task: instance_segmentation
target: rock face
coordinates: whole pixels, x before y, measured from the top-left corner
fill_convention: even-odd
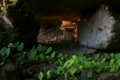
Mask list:
[[[7,64],[1,68],[0,69],[0,80],[20,80],[20,76],[18,70],[16,66],[10,63]]]
[[[111,0],[48,0],[50,1],[46,0],[18,0],[19,2],[17,3],[17,7],[20,9],[24,10],[26,12],[34,14],[38,20],[44,17],[46,17],[46,19],[52,19],[67,20],[76,20],[80,18],[86,14],[86,13],[90,13],[96,11],[99,7],[101,4],[106,3],[110,4],[115,9],[119,12],[120,5],[120,1],[118,0],[113,0],[115,1]]]
[[[110,6],[103,4],[93,15],[85,20],[85,19],[81,21],[78,22],[78,35],[80,44],[84,46],[85,47],[92,49],[94,49],[93,53],[94,52],[96,51],[94,50],[99,50],[112,51],[117,49],[120,48],[120,40],[119,36],[120,32],[120,15],[119,15],[113,10],[112,9]],[[89,49],[88,52],[89,54]]]
[[[100,73],[98,79],[96,80],[120,80],[120,74],[119,73],[115,73],[103,72],[104,73]]]
[[[54,15],[63,13],[73,11],[78,11],[83,13],[92,11],[92,10],[96,10],[99,6],[100,5],[103,3],[107,3],[112,5],[114,7],[119,10],[120,6],[119,3],[120,5],[120,1],[118,0],[113,0],[115,1],[111,0],[48,0],[50,1],[46,0],[18,0],[20,5],[20,3],[27,3],[22,5],[22,6],[25,5],[23,6],[27,5],[28,9],[27,7],[27,11],[30,11],[35,13],[39,13],[39,12],[44,15]]]
[[[37,41],[37,37],[40,27],[39,23],[37,21],[32,14],[29,13],[29,14],[25,12],[19,11],[16,7],[12,6],[10,6],[6,11],[6,12],[3,16],[2,18],[4,22],[1,24],[4,28],[4,30],[6,34],[6,41],[9,42],[14,42],[12,43],[19,41],[19,42],[23,42],[26,43],[27,46],[31,45],[31,46],[35,44]]]
[[[38,42],[43,43],[47,43],[52,41],[56,41],[61,38],[59,37],[63,35],[63,31],[58,28],[61,26],[62,21],[52,20],[42,20],[41,22],[40,20],[41,26],[41,31],[40,29],[39,34],[37,38],[38,38]]]

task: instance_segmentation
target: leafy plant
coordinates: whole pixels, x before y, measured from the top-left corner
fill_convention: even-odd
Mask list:
[[[38,80],[43,80],[44,75],[43,72],[40,72],[38,78],[40,79]]]
[[[95,73],[98,73],[106,71],[107,72],[119,72],[119,70],[118,70],[120,67],[120,59],[117,57],[119,57],[119,53],[115,54],[112,53],[108,55],[107,53],[103,55],[102,59],[99,58],[101,58],[100,55],[101,54],[94,54],[93,57],[89,58],[91,57],[87,57],[80,53],[79,52],[79,56],[74,55],[69,58],[67,58],[67,59],[64,63],[57,67],[59,68],[53,72],[51,70],[49,71],[49,76],[51,72],[52,73],[59,75],[64,75],[65,80],[70,80],[68,79],[72,76],[73,77],[77,80],[77,78],[75,78],[75,74],[78,70],[89,70],[89,71],[86,77],[91,78],[91,76],[94,80],[99,76],[95,75],[93,77],[93,72],[91,71],[95,71]],[[64,55],[61,54],[57,55],[58,58],[63,57],[63,56]],[[57,63],[60,64],[60,62]],[[48,76],[48,75],[44,75],[47,76]],[[50,79],[50,76],[49,77]]]
[[[19,46],[18,44],[17,47],[18,52],[21,51],[23,51],[24,45],[22,42]],[[16,42],[16,44],[17,44],[17,43]]]
[[[37,53],[37,50],[35,49],[31,49],[33,50],[30,50],[27,54],[28,59],[32,60],[36,60],[35,59]]]
[[[93,75],[95,74],[91,71],[94,71],[95,73],[106,72],[112,72],[119,73],[120,65],[120,53],[113,54],[115,53],[108,54],[106,53],[101,56],[101,54],[93,54],[93,56],[92,57],[88,57],[83,54],[80,52],[76,55],[69,56],[65,55],[64,55],[60,53],[59,54],[52,50],[52,47],[42,46],[44,45],[38,44],[37,46],[33,46],[32,49],[25,49],[24,44],[25,43],[22,43],[18,42],[14,44],[10,43],[7,46],[0,49],[0,58],[2,58],[2,62],[1,60],[0,65],[4,65],[4,61],[8,58],[16,58],[15,60],[15,64],[22,65],[27,61],[35,61],[39,60],[44,63],[45,62],[49,64],[53,64],[58,67],[57,68],[56,70],[52,69],[48,70],[49,71],[44,72],[44,70],[40,70],[40,72],[38,78],[39,80],[50,79],[52,76],[54,74],[58,76],[64,76],[64,79],[66,80],[70,80],[74,79],[75,80],[79,80],[75,75],[75,73],[79,70],[87,70],[89,71],[86,77],[91,78],[94,80],[97,78],[97,75]],[[27,69],[23,71],[26,73],[33,74],[30,70],[31,69]]]
[[[10,48],[3,47],[0,51],[0,53],[3,58],[7,58],[10,54]]]

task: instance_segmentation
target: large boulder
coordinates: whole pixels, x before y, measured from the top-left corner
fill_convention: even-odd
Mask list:
[[[17,66],[12,64],[13,63],[9,63],[7,64],[1,68],[0,69],[0,80],[20,80],[20,75],[18,71]]]
[[[92,53],[99,50],[106,51],[112,51],[117,50],[115,51],[119,50],[120,46],[120,36],[119,38],[120,34],[120,15],[118,14],[108,5],[103,4],[92,16],[86,19],[84,19],[78,22],[78,31],[79,41],[82,46],[87,47],[88,51],[87,49],[86,53]],[[89,49],[93,49],[94,50],[90,52]]]
[[[62,21],[56,20],[42,20],[40,21],[41,25],[41,29],[37,38],[38,38],[38,42],[42,43],[46,43],[54,41],[58,42],[58,38],[59,39],[61,38],[59,37],[63,35],[63,30],[62,32],[59,28],[61,25]]]

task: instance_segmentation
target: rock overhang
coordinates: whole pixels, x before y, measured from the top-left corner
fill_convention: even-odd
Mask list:
[[[26,3],[27,7],[29,7],[33,12],[42,14],[43,15],[53,15],[62,14],[73,11],[77,11],[81,14],[83,14],[94,11],[95,10],[103,3],[105,3],[109,4],[117,10],[120,8],[120,1],[118,0],[113,0],[115,1],[111,0],[19,0],[19,2]]]

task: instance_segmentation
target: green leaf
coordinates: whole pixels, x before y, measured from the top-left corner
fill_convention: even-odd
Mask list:
[[[104,58],[100,61],[101,65],[105,64],[106,58]]]
[[[118,68],[119,66],[120,68],[120,60],[119,58],[116,62]]]
[[[116,54],[114,54],[115,59],[119,59],[120,57],[120,53]]]
[[[17,45],[17,50],[20,51],[22,51],[24,47],[24,44],[22,42],[18,47]]]
[[[9,49],[11,47],[13,47],[13,45],[14,44],[10,43],[8,45]]]
[[[80,80],[76,78],[78,77],[71,77],[67,80]]]
[[[110,72],[114,72],[115,71],[115,67],[112,67],[110,70]]]
[[[40,43],[37,48],[38,51],[42,51],[42,45]]]
[[[3,65],[4,64],[4,60],[3,62],[0,62],[0,65]]]
[[[106,58],[104,58],[100,61],[105,62],[106,60]]]
[[[35,56],[34,60],[39,60],[39,56]]]
[[[81,70],[83,69],[83,66],[81,65],[80,64],[78,68]]]
[[[45,56],[46,61],[47,60],[50,60],[50,57],[49,56]]]
[[[60,73],[59,69],[58,68],[56,74],[59,75]]]
[[[36,49],[32,49],[34,50],[30,50],[27,54],[27,56],[30,60],[34,60],[37,53]]]
[[[57,71],[53,69],[50,69],[50,71],[51,73],[55,73],[56,75]]]
[[[66,55],[62,56],[65,58],[63,59],[68,59],[68,56]]]
[[[16,42],[13,46],[13,48],[17,47],[18,46],[20,42]]]
[[[61,66],[59,66],[58,69],[59,71],[63,71],[65,69]]]
[[[43,80],[44,74],[43,76],[43,72],[40,72],[38,78],[40,79],[38,80]]]
[[[67,73],[64,74],[65,80],[69,80],[67,78]]]
[[[70,59],[72,60],[69,60],[69,64],[67,66],[68,69],[72,64],[73,66],[74,60]]]
[[[76,67],[72,67],[70,70],[71,75],[73,75],[77,70],[77,68]]]
[[[60,64],[61,66],[63,63],[60,58],[58,61]]]
[[[103,70],[100,68],[99,68],[95,70],[97,71],[95,72],[99,73]]]
[[[5,56],[6,51],[6,47],[5,47],[1,49],[0,52],[2,56]]]
[[[43,54],[39,54],[39,58],[40,60],[44,60],[45,56]]]
[[[110,57],[113,58],[114,56],[113,52],[112,54],[111,52]]]
[[[51,55],[51,59],[55,57],[55,50]]]
[[[115,61],[115,59],[111,59],[110,61],[110,65],[112,65]]]
[[[48,47],[45,53],[46,54],[48,54],[50,51],[51,53],[52,47]]]
[[[85,67],[89,67],[91,64],[90,60],[89,62],[87,61],[85,61],[84,64]]]
[[[68,60],[64,63],[63,67],[65,68],[69,68],[74,62],[74,60]]]
[[[88,78],[92,77],[92,71],[89,71],[87,75],[87,79]]]
[[[103,56],[105,57],[103,58],[109,58],[109,56],[106,52]]]
[[[17,63],[23,62],[24,60],[24,58],[23,57],[19,57],[16,62]]]
[[[94,60],[98,60],[100,56],[100,54],[95,54],[94,56]]]
[[[42,51],[44,51],[48,48],[45,46],[44,46],[42,47]]]
[[[97,63],[93,60],[90,62],[93,64]]]
[[[7,48],[6,51],[6,58],[9,56],[10,52],[10,48]]]
[[[64,63],[63,67],[66,68],[67,66],[67,64],[68,66],[70,62],[69,61],[71,60],[68,60]]]
[[[45,55],[45,52],[41,52],[38,54],[42,54]]]
[[[100,62],[96,62],[95,64],[94,62],[94,66],[99,67],[101,65]]]
[[[72,56],[72,57],[74,61],[78,61],[78,57],[75,55]],[[79,58],[80,58],[80,57],[79,56]]]
[[[64,57],[59,58],[63,61],[64,59]]]
[[[93,60],[93,58],[89,57],[91,58],[87,58],[88,61]]]
[[[33,73],[29,71],[28,70],[29,75],[32,75]]]
[[[60,58],[64,55],[60,53],[60,54],[57,55],[57,58]]]
[[[51,75],[50,76],[50,71],[47,71],[46,74],[47,75],[47,79],[49,79]]]
[[[26,53],[26,51],[24,51],[23,54],[24,56]]]

